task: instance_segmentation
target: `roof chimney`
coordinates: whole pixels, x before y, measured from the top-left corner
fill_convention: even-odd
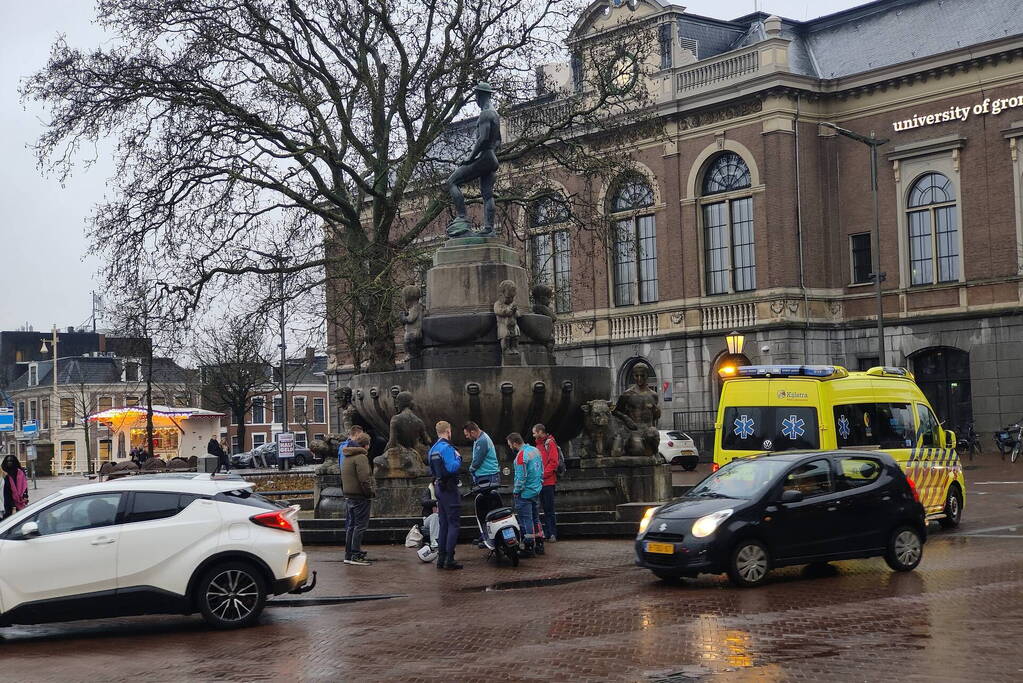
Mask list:
[[[770,15],[764,22],[765,33],[766,33],[768,37],[779,37],[782,32],[782,20],[776,15]]]
[[[73,333],[75,332],[75,328],[72,326],[68,326],[67,329],[67,333]]]

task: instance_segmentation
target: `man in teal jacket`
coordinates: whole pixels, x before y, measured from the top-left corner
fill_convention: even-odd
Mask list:
[[[521,557],[534,557],[535,529],[538,518],[538,497],[542,488],[543,474],[542,458],[536,447],[526,444],[519,433],[511,433],[507,438],[508,447],[517,454],[514,459],[514,481],[513,490],[515,511],[524,537],[525,551]]]
[[[463,429],[466,439],[473,441],[472,459],[469,470],[475,485],[487,483],[500,484],[500,471],[496,451],[491,438],[473,421],[465,422]]]

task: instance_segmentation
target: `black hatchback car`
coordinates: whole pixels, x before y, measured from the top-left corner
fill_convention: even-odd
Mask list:
[[[684,496],[646,511],[636,541],[637,564],[666,580],[726,571],[733,584],[750,587],[762,583],[773,567],[882,555],[893,570],[910,571],[920,562],[926,535],[925,513],[915,486],[887,453],[844,451],[786,453],[736,459],[707,477]]]

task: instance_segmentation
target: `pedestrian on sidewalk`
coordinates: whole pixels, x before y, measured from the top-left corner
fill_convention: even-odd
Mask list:
[[[560,450],[553,435],[548,434],[544,424],[538,423],[532,429],[535,444],[541,455],[543,473],[542,488],[540,494],[540,501],[543,511],[543,527],[545,540],[553,542],[557,540],[556,533],[555,495],[560,458]]]
[[[473,442],[472,460],[469,469],[474,485],[489,483],[500,484],[500,471],[496,451],[491,437],[486,433],[473,421],[467,421],[463,428],[466,439]]]
[[[348,438],[339,445],[338,450],[338,463],[339,469],[343,467],[344,457],[344,449],[348,447],[357,445],[356,440],[360,435],[365,433],[363,428],[358,425],[354,425],[349,429]]]
[[[368,434],[362,433],[355,440],[354,444],[344,449],[344,459],[341,472],[342,485],[346,503],[346,519],[345,564],[366,566],[372,563],[361,548],[361,541],[369,522],[372,498],[376,495],[376,485],[372,475],[368,458],[368,448],[371,440]]]
[[[439,511],[439,553],[437,561],[437,569],[460,570],[463,566],[455,561],[455,548],[460,530],[461,500],[458,489],[458,476],[462,463],[459,453],[451,443],[451,424],[446,421],[440,421],[435,426],[439,439],[429,450],[429,466],[433,476]]]
[[[218,464],[214,474],[219,473],[222,467],[225,473],[230,472],[228,455],[220,442],[215,438],[211,437],[208,443],[207,450],[208,454],[215,456],[218,460]]]
[[[12,454],[4,457],[0,468],[4,472],[3,491],[3,516],[6,517],[26,507],[28,503],[28,480],[25,472],[16,456]]]
[[[534,446],[526,444],[519,433],[510,433],[507,438],[508,447],[516,454],[514,458],[514,478],[513,491],[515,512],[524,535],[525,550],[521,557],[534,557],[536,524],[538,523],[538,498],[542,488],[543,474],[542,459],[540,453]]]

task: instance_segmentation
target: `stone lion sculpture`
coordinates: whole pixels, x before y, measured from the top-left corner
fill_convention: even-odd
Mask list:
[[[615,405],[606,400],[596,399],[581,406],[584,416],[581,442],[584,453],[590,457],[647,456],[642,442],[634,437],[635,433],[615,410]]]

